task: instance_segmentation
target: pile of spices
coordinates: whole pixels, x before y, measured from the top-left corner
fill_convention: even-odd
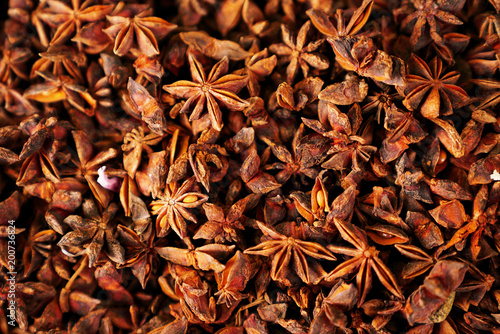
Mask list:
[[[488,0],[8,0],[1,4],[0,119],[0,333],[101,334],[182,334],[186,333],[249,334],[500,333],[500,1]]]

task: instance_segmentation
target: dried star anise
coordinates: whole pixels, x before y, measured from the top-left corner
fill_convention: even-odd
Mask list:
[[[198,219],[187,209],[195,208],[208,200],[208,196],[196,191],[193,187],[195,183],[194,177],[187,180],[180,186],[175,183],[167,184],[164,190],[164,193],[159,195],[159,199],[151,203],[152,211],[152,215],[158,215],[156,222],[156,232],[158,237],[164,237],[171,227],[181,239],[187,238],[187,226],[186,219],[196,223]]]
[[[110,191],[102,186],[98,181],[99,170],[103,167],[103,163],[117,156],[118,152],[116,149],[112,148],[100,152],[94,155],[95,150],[91,141],[87,134],[81,131],[73,131],[72,133],[76,148],[76,156],[72,156],[71,160],[77,168],[71,168],[62,172],[67,175],[74,175],[78,178],[87,182],[93,194],[101,206],[106,208],[112,199],[113,195]],[[121,176],[125,173],[120,170],[109,169],[107,174]]]
[[[492,235],[490,226],[495,224],[498,220],[497,213],[498,202],[488,205],[488,189],[486,185],[482,185],[474,199],[472,216],[471,216],[469,221],[463,226],[458,226],[459,228],[448,242],[439,249],[445,250],[460,242],[464,242],[469,235],[472,235],[471,240],[471,244],[470,246],[473,260],[476,260],[481,250],[480,240],[483,233],[487,235]]]
[[[105,18],[110,22],[110,26],[103,30],[109,37],[115,40],[113,51],[117,56],[124,56],[129,52],[133,45],[137,46],[139,52],[149,57],[159,54],[158,40],[166,36],[171,31],[178,27],[158,17],[148,16],[151,12],[145,8],[136,8],[138,9],[136,13],[132,11],[129,15],[109,15]]]
[[[186,112],[192,108],[192,113],[189,119],[192,121],[199,119],[204,109],[208,109],[208,114],[213,128],[220,132],[223,125],[221,112],[219,103],[231,110],[242,110],[249,104],[236,95],[247,83],[250,78],[231,74],[225,75],[228,70],[229,60],[225,57],[215,65],[207,76],[206,75],[202,65],[194,56],[190,54],[189,59],[191,74],[193,82],[185,81],[178,81],[172,84],[163,86],[166,91],[174,95],[187,100],[179,112]],[[194,108],[191,107],[195,104]]]
[[[62,1],[47,1],[48,7],[43,17],[46,22],[57,27],[57,28],[50,42],[50,45],[61,45],[73,37],[73,34],[78,33],[82,27],[82,22],[93,22],[103,20],[107,15],[111,13],[113,9],[113,5],[100,5],[90,6],[93,1],[85,1],[81,4],[81,0],[72,0],[71,2],[72,8]],[[78,43],[80,50],[82,45]]]
[[[407,84],[405,90],[407,94],[404,102],[405,106],[412,110],[419,110],[422,116],[431,119],[439,117],[440,115],[447,116],[451,115],[454,108],[458,108],[463,106],[467,103],[468,97],[467,93],[461,88],[455,85],[457,82],[460,74],[454,71],[444,74],[442,61],[436,57],[428,64],[416,55],[412,55],[408,62],[408,70],[409,74],[406,76]]]
[[[199,228],[193,237],[193,239],[200,239],[213,240],[217,243],[232,242],[237,242],[241,239],[237,230],[244,230],[246,218],[242,213],[247,210],[247,203],[249,203],[255,195],[250,195],[245,198],[237,202],[231,206],[226,215],[222,208],[214,204],[204,202],[203,207],[205,214],[209,220]]]
[[[132,272],[137,278],[141,284],[144,289],[148,281],[158,262],[156,251],[154,249],[157,245],[153,243],[154,237],[154,233],[151,233],[149,237],[145,240],[141,240],[141,237],[134,231],[122,225],[118,225],[117,229],[118,231],[120,243],[123,247],[125,251],[125,257],[124,262],[118,268],[131,267]]]
[[[257,222],[258,226],[264,234],[269,240],[263,242],[256,246],[246,249],[244,253],[252,255],[272,256],[271,279],[282,282],[287,285],[291,284],[294,275],[298,275],[302,281],[308,284],[316,284],[323,279],[326,273],[318,262],[312,259],[320,259],[334,261],[337,259],[325,248],[316,242],[304,241],[298,236],[286,236],[278,233],[261,222]]]
[[[333,252],[352,256],[352,258],[339,265],[325,277],[325,280],[330,281],[359,270],[356,275],[356,282],[361,295],[358,301],[358,305],[362,305],[372,286],[372,271],[374,271],[382,284],[395,296],[399,298],[404,298],[400,288],[392,272],[383,262],[378,256],[379,252],[374,246],[369,246],[368,240],[365,232],[357,227],[346,221],[335,220],[335,225],[343,239],[355,246],[355,250],[335,245],[329,245],[328,249]]]
[[[64,235],[58,243],[65,254],[71,256],[77,256],[85,254],[89,257],[89,266],[93,266],[97,260],[103,249],[109,258],[118,264],[123,264],[125,261],[125,253],[124,249],[116,239],[114,235],[114,217],[119,207],[114,202],[101,213],[93,200],[86,200],[83,204],[83,217],[75,215],[69,216],[63,221],[75,230]]]
[[[364,0],[362,5],[353,14],[346,27],[342,11],[336,12],[337,29],[332,23],[324,12],[319,9],[309,9],[307,13],[315,27],[322,33],[328,36],[327,40],[331,45],[336,55],[336,59],[343,68],[347,70],[353,70],[362,76],[366,76],[390,85],[402,86],[404,82],[404,72],[403,62],[397,57],[391,56],[377,48],[372,40],[364,36],[355,36],[368,20],[373,4],[373,0]]]
[[[443,1],[436,3],[430,0],[413,0],[409,2],[415,7],[415,11],[406,17],[401,24],[405,30],[412,32],[410,40],[415,51],[425,46],[427,39],[425,34],[428,33],[431,39],[435,41],[439,45],[443,45],[444,43],[441,33],[440,25],[436,22],[439,20],[448,24],[459,25],[464,23],[450,12],[458,12],[464,5],[466,0],[452,1]]]
[[[144,128],[140,127],[126,134],[123,139],[124,143],[122,147],[124,159],[124,168],[131,177],[135,177],[135,174],[138,168],[141,161],[141,156],[143,149],[149,154],[153,153],[153,150],[149,147],[157,144],[164,138],[154,133],[145,134]]]
[[[309,65],[320,70],[323,70],[329,67],[329,61],[323,56],[314,52],[320,47],[324,40],[322,39],[306,44],[306,40],[312,23],[308,20],[300,29],[296,38],[292,34],[289,28],[283,25],[281,27],[284,43],[271,45],[269,49],[272,52],[280,56],[279,63],[287,63],[286,78],[288,83],[292,84],[298,72],[299,66],[302,71],[304,78],[307,78],[309,70]]]

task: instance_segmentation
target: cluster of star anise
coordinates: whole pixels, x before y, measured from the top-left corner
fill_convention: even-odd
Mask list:
[[[0,333],[267,334],[408,333],[417,334],[500,333],[500,2],[493,0],[218,0],[9,0],[0,27]]]

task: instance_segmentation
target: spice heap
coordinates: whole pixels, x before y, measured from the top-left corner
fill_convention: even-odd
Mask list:
[[[76,0],[11,0],[2,24],[0,75],[0,330],[4,333],[217,333],[221,334],[288,333],[500,333],[500,106],[500,3],[493,0],[363,0],[328,1],[316,0],[160,0],[156,1]]]

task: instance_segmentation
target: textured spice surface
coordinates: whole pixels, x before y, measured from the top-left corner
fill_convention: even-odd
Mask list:
[[[0,6],[0,316],[0,333],[267,334],[500,333],[500,2],[492,0],[122,0],[8,0]]]

